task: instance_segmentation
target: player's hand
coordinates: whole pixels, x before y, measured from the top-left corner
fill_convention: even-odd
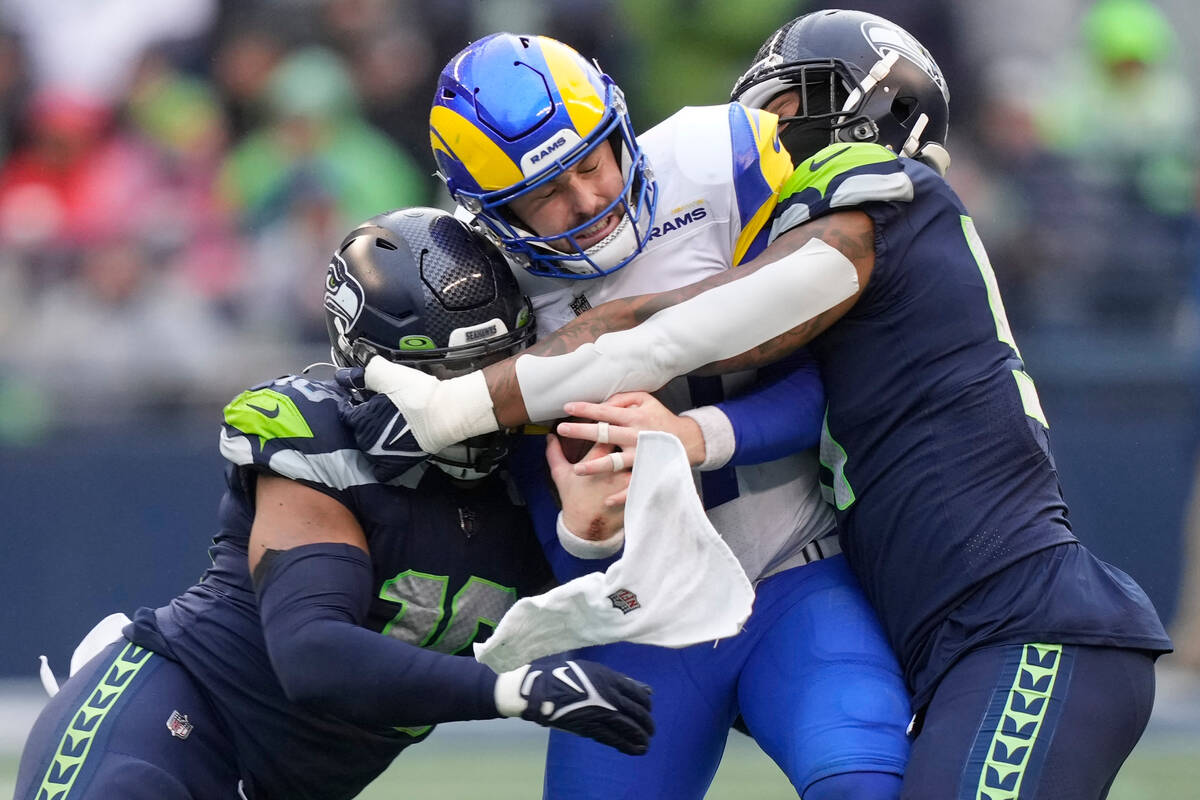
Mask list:
[[[598,541],[612,538],[623,526],[623,508],[631,477],[628,471],[610,471],[594,475],[579,475],[564,454],[558,437],[550,433],[547,437],[546,456],[550,474],[558,492],[562,506],[563,524],[579,538]],[[618,449],[610,445],[595,444],[584,458],[591,459],[607,457]]]
[[[374,356],[365,367],[365,388],[386,396],[404,417],[421,449],[428,453],[437,453],[449,446],[474,436],[498,430],[487,385],[480,371],[442,381],[414,368],[392,363],[379,356]]]
[[[352,433],[359,450],[366,455],[375,476],[381,482],[392,480],[427,458],[428,454],[419,445],[403,415],[385,395],[375,393],[362,403],[343,402],[339,404],[338,414],[341,421]],[[338,381],[343,382],[339,374]]]
[[[597,442],[605,442],[622,448],[622,458],[618,460],[606,454],[602,457],[584,459],[574,466],[576,474],[591,475],[623,469],[631,469],[636,459],[637,436],[643,430],[664,431],[673,434],[683,443],[691,465],[695,467],[704,461],[706,451],[703,434],[698,424],[692,419],[675,415],[650,394],[643,392],[628,392],[614,395],[604,403],[573,402],[565,405],[564,410],[571,416],[595,420],[595,423],[562,422],[556,428],[561,436]]]
[[[651,714],[650,687],[600,664],[584,660],[547,657],[499,676],[495,688],[497,708],[503,716],[519,716],[543,726],[555,728],[590,738],[630,755],[643,755],[648,749],[649,741],[654,732],[654,723]]]

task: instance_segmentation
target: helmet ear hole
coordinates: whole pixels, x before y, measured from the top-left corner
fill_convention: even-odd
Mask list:
[[[915,112],[918,104],[916,99],[911,97],[896,97],[892,103],[890,111],[891,114],[897,122],[902,124],[908,121]]]

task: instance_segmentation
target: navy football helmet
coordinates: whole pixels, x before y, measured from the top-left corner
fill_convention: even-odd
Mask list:
[[[622,91],[609,77],[567,45],[548,37],[498,33],[478,40],[456,55],[440,73],[430,114],[431,148],[441,176],[455,201],[474,216],[481,228],[532,274],[551,277],[592,278],[615,271],[633,259],[649,239],[657,193],[654,178],[634,134]],[[623,173],[623,190],[599,215],[571,228],[545,237],[534,234],[506,208],[513,199],[535,192],[607,141]],[[621,213],[621,223],[603,240],[583,250],[575,237],[612,213]],[[571,249],[565,252],[554,248],[551,243],[566,239]]]
[[[808,13],[780,27],[761,47],[754,62],[735,84],[730,99],[752,108],[762,108],[783,91],[797,89],[800,103],[797,115],[782,117],[780,139],[798,164],[834,142],[876,142],[903,156],[922,158],[943,172],[950,159],[944,148],[949,123],[949,91],[941,71],[929,52],[910,33],[886,19],[864,12],[845,10],[827,10]]]
[[[324,297],[325,319],[334,362],[338,367],[363,367],[376,355],[429,373],[443,379],[472,372],[527,348],[535,339],[535,326],[530,301],[524,297],[503,255],[493,245],[448,212],[431,208],[411,208],[393,211],[368,220],[349,233],[334,254],[327,272]],[[504,431],[469,440],[432,456],[432,460],[455,477],[470,478],[488,474],[506,450]]]

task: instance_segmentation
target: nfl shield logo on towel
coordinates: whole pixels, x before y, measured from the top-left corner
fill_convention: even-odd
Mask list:
[[[172,736],[182,739],[186,739],[189,735],[193,728],[193,724],[189,720],[187,716],[175,710],[166,722],[166,726]]]
[[[608,596],[614,608],[621,610],[623,614],[627,614],[634,610],[641,608],[636,594],[626,589],[621,589],[616,592]]]

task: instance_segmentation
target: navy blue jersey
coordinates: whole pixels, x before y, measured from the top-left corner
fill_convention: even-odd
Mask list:
[[[197,584],[162,609],[140,609],[125,636],[182,664],[208,693],[234,739],[243,771],[272,797],[323,798],[353,797],[405,747],[426,737],[431,727],[368,730],[338,719],[308,712],[287,700],[269,662],[247,561],[247,550],[254,509],[256,475],[265,472],[296,480],[336,498],[352,512],[364,530],[373,567],[375,592],[366,624],[372,631],[444,653],[471,656],[470,644],[485,639],[506,610],[520,597],[540,592],[552,580],[526,513],[505,479],[497,474],[467,489],[453,483],[444,473],[423,463],[387,483],[380,483],[338,414],[352,399],[336,384],[288,376],[240,394],[226,409],[220,447],[228,461],[227,489],[219,508],[219,531],[210,550],[213,563]]]
[[[1046,583],[1045,552],[1075,543],[1050,449],[1047,421],[1008,324],[992,270],[971,218],[946,182],[930,168],[875,145],[838,144],[801,164],[782,192],[772,236],[830,212],[856,207],[869,215],[875,226],[875,268],[851,311],[809,345],[819,364],[829,403],[821,442],[822,486],[836,508],[843,549],[882,620],[920,703],[939,675],[967,648],[986,642],[1023,641],[1036,631],[1051,641],[1169,649],[1169,642],[1146,596],[1124,573],[1082,555],[1080,580]],[[966,602],[983,587],[1009,607]],[[1044,603],[1050,590],[1060,593],[1055,603]],[[1049,616],[1032,619],[1033,606]]]

